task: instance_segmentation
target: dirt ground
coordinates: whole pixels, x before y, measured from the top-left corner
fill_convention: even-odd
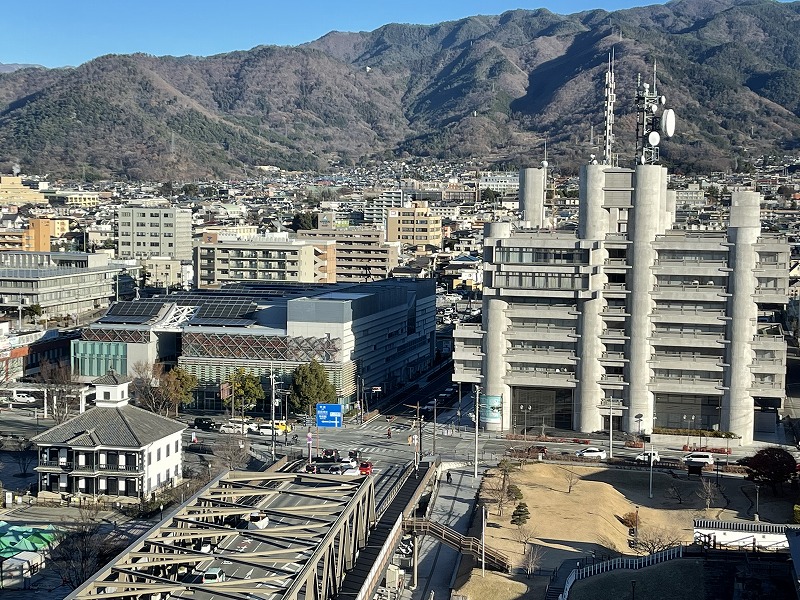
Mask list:
[[[692,520],[696,518],[754,521],[755,485],[739,477],[720,476],[720,493],[706,510],[705,501],[696,493],[703,487],[696,476],[689,478],[684,470],[675,477],[668,473],[653,472],[653,498],[649,498],[649,472],[645,470],[627,470],[580,466],[534,463],[512,473],[511,482],[519,486],[531,515],[527,525],[533,530],[535,538],[529,541],[544,547],[541,569],[551,571],[566,561],[591,561],[593,551],[598,559],[621,554],[634,554],[628,549],[629,530],[617,517],[629,513],[639,513],[640,534],[653,529],[661,529],[685,542],[691,542],[693,537]],[[509,523],[516,501],[508,501],[499,515],[497,503],[490,503],[486,532],[486,544],[507,554],[515,566],[515,575],[508,577],[496,574],[482,578],[478,568],[458,593],[472,599],[512,600],[519,598],[543,598],[549,578],[543,575],[527,579],[521,572],[524,546],[516,536],[516,527]],[[763,522],[791,523],[793,500],[798,494],[787,486],[785,495],[776,497],[768,490],[762,489],[759,496],[759,516]],[[483,483],[486,492],[500,476],[491,471]],[[575,599],[592,597],[579,595],[578,588],[586,588],[599,578],[592,578],[575,587]],[[577,474],[578,478],[569,492],[569,472]],[[681,497],[681,503],[669,489],[674,486]],[[625,580],[628,587],[634,578],[627,574]],[[716,474],[707,474],[714,482]],[[677,593],[669,598],[683,597]],[[515,587],[509,580],[517,582]]]

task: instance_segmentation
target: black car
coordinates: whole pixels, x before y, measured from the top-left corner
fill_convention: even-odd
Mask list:
[[[203,430],[208,431],[215,429],[214,423],[212,419],[208,417],[196,417],[194,420],[194,428]]]

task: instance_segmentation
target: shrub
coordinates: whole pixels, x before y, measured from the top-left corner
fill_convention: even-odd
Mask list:
[[[622,524],[629,528],[636,528],[640,525],[637,522],[637,513],[632,511],[624,514],[620,519]]]
[[[515,500],[515,501],[523,499],[523,494],[518,486],[514,484],[509,484],[507,488],[507,495],[510,500]]]
[[[796,523],[800,523],[800,505],[795,504],[793,508],[793,522]]]
[[[519,526],[524,525],[528,521],[530,517],[530,513],[526,503],[519,503],[514,510],[512,514],[511,520],[511,524]]]

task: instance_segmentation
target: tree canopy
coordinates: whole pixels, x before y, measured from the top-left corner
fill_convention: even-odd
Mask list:
[[[257,403],[265,398],[265,393],[260,378],[256,375],[246,371],[240,367],[231,373],[227,380],[231,387],[231,392],[229,396],[223,399],[223,404],[231,410],[232,414],[237,414],[247,410],[252,410],[257,404]]]
[[[311,414],[311,407],[318,403],[335,403],[337,399],[336,389],[330,382],[324,367],[318,362],[313,360],[308,364],[298,366],[294,371],[289,401],[293,411],[307,414]]]
[[[745,465],[747,472],[747,478],[758,484],[766,484],[771,486],[773,493],[777,493],[777,488],[790,479],[796,472],[797,464],[793,456],[787,451],[777,447],[769,447],[761,450],[747,460]]]
[[[296,213],[293,218],[292,224],[289,227],[295,231],[315,229],[317,227],[318,219],[317,213],[306,212]]]

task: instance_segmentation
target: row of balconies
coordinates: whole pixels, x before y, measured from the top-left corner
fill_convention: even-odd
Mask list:
[[[58,461],[40,460],[35,470],[43,472],[78,473],[90,474],[93,473],[140,473],[144,472],[144,467],[133,465],[113,465],[109,464],[87,465],[77,465],[70,461]]]

